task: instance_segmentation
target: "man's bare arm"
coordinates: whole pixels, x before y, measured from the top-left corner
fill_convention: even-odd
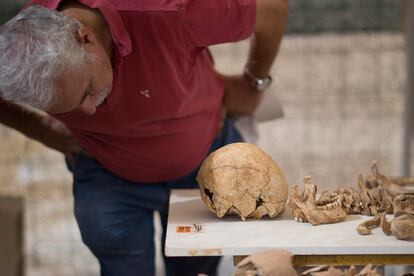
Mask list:
[[[284,31],[288,15],[288,0],[257,0],[256,9],[256,22],[254,34],[251,43],[249,57],[246,65],[251,73],[258,77],[268,77],[272,65],[276,57]]]
[[[288,0],[257,0],[256,9],[256,21],[254,35],[251,40],[250,49],[246,66],[251,74],[259,78],[263,78],[268,76],[272,65],[277,55],[287,20],[288,14]],[[262,99],[263,93],[255,90],[240,74],[236,76],[222,76],[225,82],[226,89],[225,93],[224,104],[228,114],[232,116],[248,115],[252,115]]]
[[[6,102],[0,102],[0,123],[1,123],[20,132],[30,138],[40,142],[46,146],[61,152],[68,155],[71,151],[80,149],[75,144],[69,130],[60,122],[46,114],[20,106],[19,105]]]

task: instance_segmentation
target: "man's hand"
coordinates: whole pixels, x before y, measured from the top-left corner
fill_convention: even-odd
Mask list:
[[[261,79],[269,77],[270,70],[278,51],[286,23],[288,14],[288,0],[256,0],[256,21],[254,33],[251,39],[249,54],[246,66],[247,70],[254,76]],[[243,75],[229,76],[219,75],[224,80],[225,86],[224,103],[224,107],[227,111],[228,115],[235,117],[243,115],[252,115],[258,106],[263,96],[263,91],[258,91],[245,79]]]
[[[225,86],[224,98],[223,103],[225,109],[227,113],[230,117],[236,117],[244,115],[252,115],[256,109],[260,102],[263,96],[263,92],[258,91],[253,88],[248,82],[243,75],[228,76],[220,75],[224,82]]]
[[[76,141],[73,137],[69,129],[61,122],[50,116],[45,115],[41,120],[41,124],[45,127],[50,130],[49,134],[44,135],[40,142],[47,146],[63,153],[71,166],[74,163],[76,155],[81,152],[86,153],[82,148]]]

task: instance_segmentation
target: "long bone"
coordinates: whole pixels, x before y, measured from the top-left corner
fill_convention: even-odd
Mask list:
[[[408,193],[411,191],[405,188],[414,185],[414,178],[410,177],[389,177],[384,175],[380,173],[376,161],[374,161],[371,170],[371,175],[367,177],[366,184],[376,187],[381,186],[389,196],[390,194],[392,198],[399,194]]]

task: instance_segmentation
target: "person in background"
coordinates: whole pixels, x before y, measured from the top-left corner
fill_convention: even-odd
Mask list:
[[[224,145],[242,140],[231,118],[252,114],[260,102],[264,92],[271,83],[270,70],[276,56],[287,19],[287,0],[208,0],[135,1],[107,0],[51,1],[33,0],[18,14],[0,27],[0,122],[64,154],[68,165],[73,174],[74,211],[83,241],[99,261],[102,275],[154,275],[153,211],[160,211],[165,240],[169,194],[171,188],[196,188],[195,176],[201,163],[208,153]],[[208,46],[251,38],[251,45],[244,72],[234,76],[221,75],[215,71]],[[167,275],[196,275],[200,273],[216,276],[219,257],[198,257],[180,258],[164,257]]]

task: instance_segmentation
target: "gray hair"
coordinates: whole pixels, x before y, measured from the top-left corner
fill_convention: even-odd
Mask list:
[[[56,102],[59,97],[55,90],[56,79],[67,71],[82,64],[86,54],[77,39],[76,32],[82,23],[61,13],[47,9],[37,5],[33,5],[20,13],[0,27],[0,97],[8,101],[29,106],[40,109],[46,109]]]

